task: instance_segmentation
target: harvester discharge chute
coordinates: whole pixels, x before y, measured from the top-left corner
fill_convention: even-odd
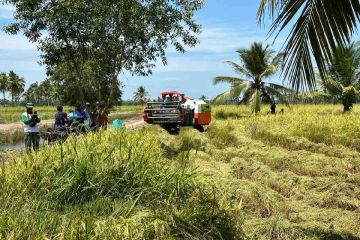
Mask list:
[[[170,133],[178,133],[181,126],[192,126],[202,132],[204,131],[204,126],[209,125],[211,121],[211,109],[209,104],[202,100],[194,100],[187,97],[185,95],[175,91],[170,92],[162,92],[159,101],[155,102],[148,102],[144,110],[144,121],[150,124],[157,124],[164,128]]]

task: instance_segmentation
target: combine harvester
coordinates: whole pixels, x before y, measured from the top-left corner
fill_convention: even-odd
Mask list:
[[[211,121],[211,109],[209,104],[202,100],[194,100],[176,91],[172,91],[170,92],[162,92],[161,97],[158,102],[148,102],[144,110],[144,121],[150,124],[155,124],[159,125],[170,133],[173,134],[177,134],[179,131],[181,126],[192,126],[201,132],[205,131],[203,126],[209,125]]]

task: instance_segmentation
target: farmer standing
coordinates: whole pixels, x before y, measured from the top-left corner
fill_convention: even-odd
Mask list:
[[[37,113],[37,111],[33,111],[33,104],[31,103],[27,103],[26,108],[26,112],[25,112],[21,115],[21,119],[24,124],[24,132],[25,146],[27,151],[30,152],[32,148],[35,152],[39,149],[40,137],[40,132],[39,128],[40,118]]]

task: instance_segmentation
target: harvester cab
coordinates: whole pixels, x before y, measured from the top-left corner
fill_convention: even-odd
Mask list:
[[[192,126],[202,132],[204,131],[204,126],[209,125],[211,121],[211,108],[209,104],[202,100],[194,100],[176,91],[172,91],[168,92],[162,92],[158,101],[156,102],[148,102],[144,109],[144,121],[150,124],[158,124],[169,132],[174,134],[178,133],[181,126]]]

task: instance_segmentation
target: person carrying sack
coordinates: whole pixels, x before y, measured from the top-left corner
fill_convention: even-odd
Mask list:
[[[39,114],[38,116],[37,111],[33,111],[33,104],[31,103],[27,103],[26,108],[26,112],[25,112],[21,115],[21,119],[24,124],[24,135],[25,145],[27,152],[30,152],[33,148],[34,152],[39,150],[40,136],[39,124],[41,120],[40,119]]]

